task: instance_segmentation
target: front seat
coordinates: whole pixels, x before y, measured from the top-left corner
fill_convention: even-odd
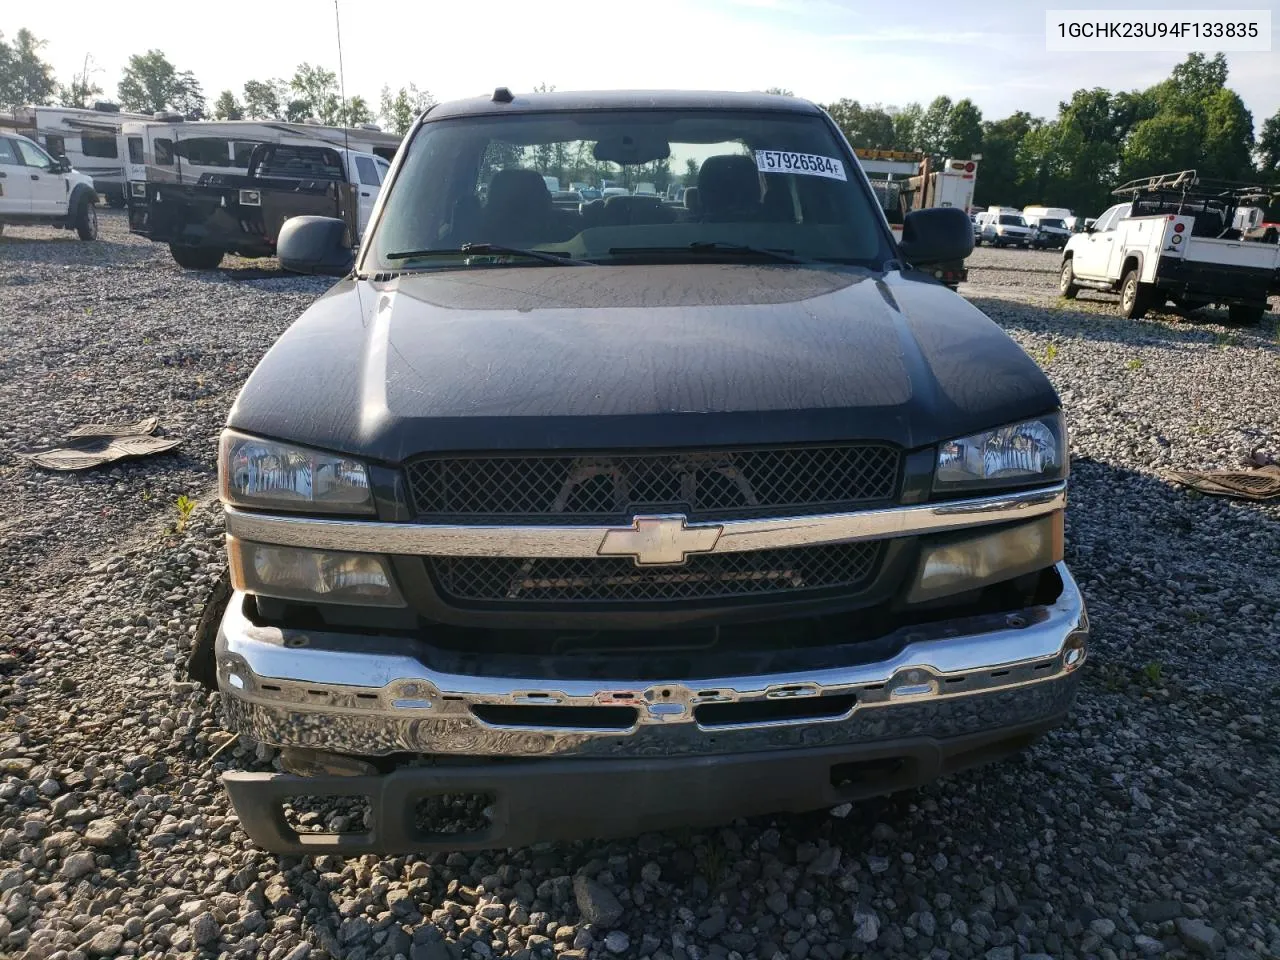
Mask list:
[[[739,221],[758,220],[761,215],[761,191],[759,173],[752,158],[741,155],[716,155],[706,159],[699,170],[697,186],[697,201],[701,219],[711,221]]]
[[[536,171],[525,169],[504,169],[496,172],[489,185],[487,199],[480,221],[481,227],[478,241],[506,244],[522,242],[539,242],[551,239],[548,235],[557,219],[557,214],[545,181]]]

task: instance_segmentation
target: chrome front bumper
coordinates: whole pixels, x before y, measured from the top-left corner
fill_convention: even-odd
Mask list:
[[[244,614],[244,594],[234,594],[219,629],[216,650],[218,680],[229,724],[235,730],[267,744],[370,757],[401,753],[468,756],[637,758],[689,756],[861,744],[913,737],[946,739],[1061,718],[1073,701],[1088,642],[1088,622],[1082,596],[1064,564],[1057,565],[1064,589],[1054,603],[1017,612],[907,628],[899,654],[883,661],[745,676],[710,676],[663,681],[560,679],[506,674],[501,658],[485,658],[483,675],[432,670],[415,653],[417,641],[404,638],[255,626]],[[781,713],[770,706],[788,701]]]

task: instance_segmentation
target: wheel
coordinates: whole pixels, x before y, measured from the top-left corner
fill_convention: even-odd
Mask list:
[[[1133,268],[1125,275],[1121,289],[1121,314],[1128,319],[1140,319],[1144,317],[1149,307],[1149,294],[1144,284],[1140,283],[1137,269]]]
[[[175,261],[184,269],[201,270],[208,270],[215,269],[222,261],[225,252],[215,248],[183,246],[170,244],[170,251]]]
[[[78,209],[74,223],[74,228],[82,241],[92,241],[98,239],[98,223],[96,211],[96,204],[87,199],[82,201]]]
[[[1067,299],[1076,299],[1080,289],[1074,282],[1073,262],[1069,258],[1064,260],[1060,274],[1059,285],[1060,295]]]
[[[1248,326],[1257,326],[1262,320],[1265,310],[1262,306],[1236,305],[1231,305],[1228,309],[1229,322],[1233,325]]]

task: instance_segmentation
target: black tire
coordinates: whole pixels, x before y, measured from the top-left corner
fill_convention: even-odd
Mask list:
[[[212,270],[219,266],[224,256],[224,252],[215,248],[183,246],[170,243],[169,248],[174,259],[183,269],[200,270]]]
[[[1137,268],[1132,268],[1124,277],[1121,287],[1121,300],[1120,307],[1122,315],[1128,319],[1143,319],[1149,307],[1149,292],[1146,285],[1140,282]]]
[[[81,200],[73,224],[79,238],[83,241],[95,241],[98,237],[98,223],[96,211],[96,204],[89,199]]]
[[[1255,326],[1261,323],[1266,309],[1260,306],[1236,305],[1230,305],[1228,309],[1229,324],[1243,326]]]
[[[1069,258],[1065,258],[1060,273],[1059,286],[1060,295],[1067,299],[1075,299],[1079,293],[1080,287],[1074,283],[1073,261]]]

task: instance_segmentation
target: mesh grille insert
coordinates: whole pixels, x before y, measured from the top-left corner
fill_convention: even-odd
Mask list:
[[[761,511],[817,512],[860,503],[892,500],[897,494],[901,455],[893,446],[863,445],[632,455],[595,454],[529,457],[444,458],[420,460],[408,465],[408,479],[418,516],[506,519],[525,518],[546,522],[627,521],[637,510],[676,509],[694,518],[749,515]]]
[[[436,557],[425,560],[444,598],[466,602],[494,602],[525,605],[583,602],[630,604],[775,595],[865,584],[875,572],[881,551],[879,543],[854,543],[745,552],[691,555],[684,565],[639,567],[629,558],[536,558]]]

